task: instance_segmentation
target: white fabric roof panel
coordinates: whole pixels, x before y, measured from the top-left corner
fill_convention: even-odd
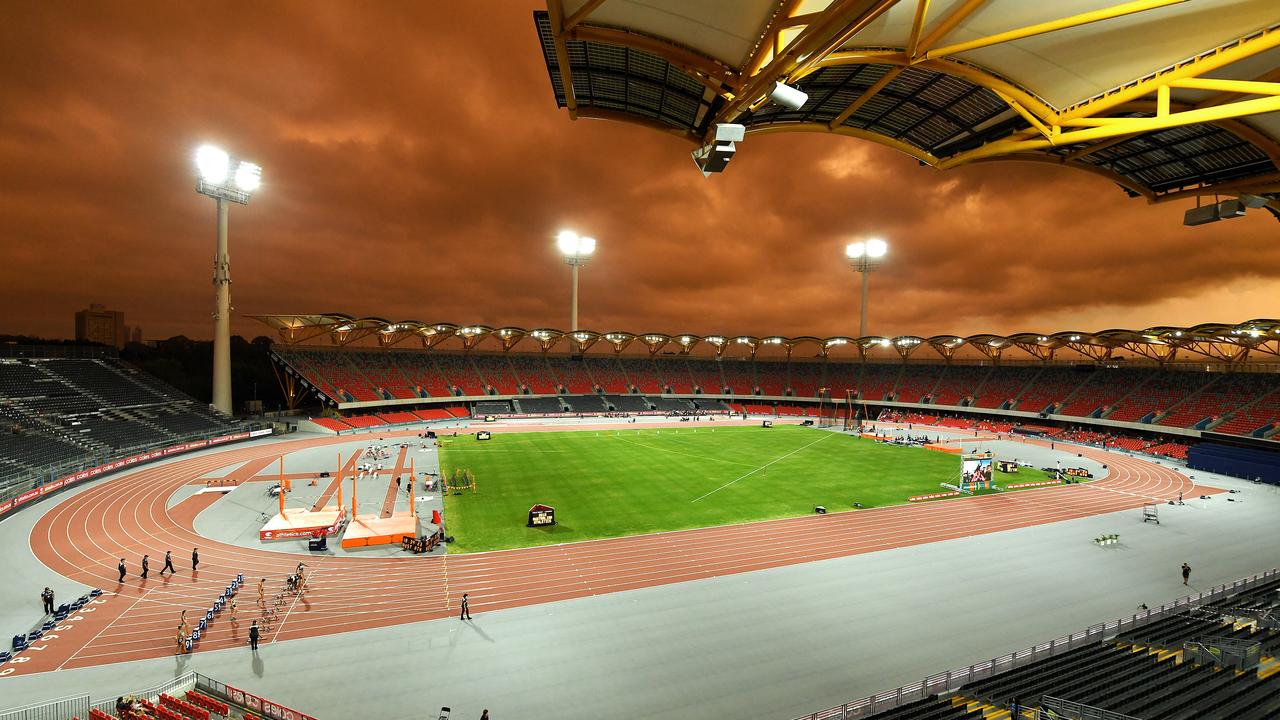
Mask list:
[[[607,0],[589,14],[588,24],[624,29],[665,39],[735,67],[740,66],[747,57],[776,6],[775,0]],[[587,0],[565,0],[563,4],[566,18],[583,6]]]

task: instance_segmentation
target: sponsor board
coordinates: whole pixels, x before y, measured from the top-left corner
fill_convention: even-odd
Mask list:
[[[87,469],[45,484],[0,504],[0,517],[26,503],[76,483],[124,468],[156,459],[193,450],[272,434],[270,428],[247,432],[237,433],[175,445],[120,459],[104,465]]]
[[[268,700],[249,692],[226,684],[225,688],[227,696],[234,704],[242,706],[273,720],[316,720],[312,716],[296,711]]]
[[[312,538],[318,533],[322,533],[327,536],[335,536],[346,523],[346,516],[345,509],[340,509],[337,518],[333,524],[326,526],[315,526],[272,530],[260,529],[260,541],[307,538]]]

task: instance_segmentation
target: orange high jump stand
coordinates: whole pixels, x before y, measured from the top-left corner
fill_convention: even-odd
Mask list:
[[[291,482],[283,474],[283,457],[280,458],[280,477],[279,512],[265,523],[260,530],[260,542],[287,539],[314,538],[320,535],[333,536],[337,534],[345,523],[347,517],[342,502],[341,479],[341,456],[339,452],[339,461],[337,475],[338,496],[336,505],[327,505],[319,510],[303,508],[286,508],[285,501],[287,492],[291,487]]]
[[[410,509],[406,512],[392,512],[391,517],[383,518],[378,514],[357,514],[354,479],[353,488],[351,514],[352,520],[346,529],[340,545],[344,548],[351,548],[382,545],[399,545],[404,537],[415,538],[419,535],[418,518],[415,511],[413,491],[410,492]],[[415,466],[411,458],[410,475],[411,488],[416,476]]]

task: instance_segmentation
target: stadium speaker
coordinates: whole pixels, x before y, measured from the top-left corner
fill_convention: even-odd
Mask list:
[[[808,100],[808,95],[799,89],[789,86],[781,82],[775,82],[773,89],[770,93],[770,100],[779,105],[791,110],[800,110]]]
[[[1218,215],[1220,219],[1225,219],[1244,216],[1246,213],[1246,205],[1241,200],[1235,199],[1229,199],[1218,202]]]
[[[1217,204],[1211,204],[1188,209],[1184,215],[1184,226],[1196,226],[1216,222],[1220,219],[1218,215],[1219,209]]]
[[[736,143],[742,141],[745,136],[745,126],[738,124],[718,123],[716,127],[715,138],[713,142],[692,151],[692,156],[700,171],[708,178],[710,174],[722,172],[736,153]]]

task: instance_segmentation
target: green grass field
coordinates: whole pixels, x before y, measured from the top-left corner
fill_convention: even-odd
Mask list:
[[[498,433],[484,443],[469,435],[441,439],[441,470],[447,474],[460,467],[474,471],[478,490],[444,497],[449,533],[457,538],[451,552],[475,552],[744,522],[811,514],[815,505],[824,505],[832,512],[851,509],[855,500],[866,508],[905,503],[909,496],[940,491],[939,483],[957,480],[961,461],[958,456],[920,448],[903,448],[799,426],[694,428],[679,429]],[[529,506],[540,502],[556,507],[556,527],[525,528]],[[997,475],[997,483],[1037,481],[1044,476],[1037,471],[1025,469],[1016,476]]]

